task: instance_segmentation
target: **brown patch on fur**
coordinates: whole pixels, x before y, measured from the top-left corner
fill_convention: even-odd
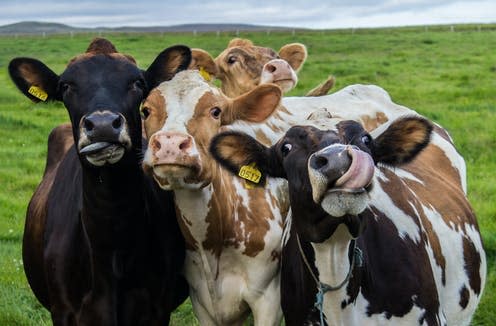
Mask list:
[[[370,116],[366,115],[362,117],[361,118],[362,125],[366,131],[370,132],[378,127],[388,121],[388,119],[386,115],[382,112],[377,112],[375,117],[371,118]]]
[[[245,206],[246,200],[238,194],[234,185],[233,176],[227,171],[221,170],[219,177],[213,180],[214,194],[211,200],[208,214],[206,218],[206,223],[208,223],[207,238],[202,244],[205,249],[211,251],[215,256],[220,257],[222,250],[227,247],[239,248],[242,243],[245,249],[242,253],[253,258],[265,248],[265,236],[270,228],[268,219],[275,219],[265,198],[265,189],[259,187],[248,190],[249,206]]]
[[[460,290],[460,297],[459,304],[462,309],[465,309],[467,306],[470,298],[470,294],[466,286],[464,285]]]
[[[434,230],[431,222],[427,216],[423,212],[422,204],[417,197],[415,192],[406,187],[398,187],[397,185],[403,183],[401,179],[393,172],[388,169],[380,168],[388,180],[389,181],[380,181],[381,186],[387,194],[388,193],[395,206],[401,209],[404,213],[412,218],[423,232],[421,234],[422,241],[432,249],[434,258],[437,265],[441,268],[442,272],[441,278],[444,286],[446,283],[446,260],[442,252],[439,238]],[[414,217],[418,214],[420,220],[415,220]]]
[[[183,215],[181,213],[177,206],[176,207],[176,214],[178,218],[177,219],[181,232],[185,240],[186,249],[188,250],[192,250],[193,251],[198,249],[198,243],[191,233],[190,228],[192,225],[191,221],[190,221]]]
[[[281,257],[281,251],[277,250],[273,250],[271,253],[272,262],[273,261],[280,261]]]
[[[447,131],[444,129],[435,124],[433,124],[433,132],[434,132],[439,135],[444,139],[451,144],[453,144]]]
[[[470,286],[477,295],[481,293],[481,284],[480,271],[481,259],[480,255],[472,241],[465,237],[463,237],[463,251],[465,263],[465,271],[468,277]]]
[[[161,129],[165,122],[167,118],[166,104],[163,96],[161,92],[157,89],[153,89],[145,100],[142,105],[141,110],[148,110],[149,115],[144,121],[144,126],[146,134],[148,138],[152,136],[155,132]]]
[[[424,215],[422,205],[437,212],[448,227],[453,228],[460,232],[465,232],[465,224],[472,225],[478,230],[477,224],[474,213],[461,187],[458,173],[451,165],[450,159],[436,146],[429,144],[413,161],[401,167],[423,182],[421,183],[405,178],[400,179],[397,175],[387,169],[380,168],[389,181],[380,181],[382,187],[389,195],[394,204],[410,216],[417,215],[410,205],[413,205],[418,213],[422,225],[425,231],[422,235],[423,239],[428,242],[433,251],[436,262],[443,270],[442,280],[445,285],[445,259],[441,250],[439,237],[434,231],[429,217]],[[479,274],[480,264],[480,256],[471,242],[464,237],[464,250],[467,274],[475,291],[480,291],[481,282]],[[408,188],[394,186],[403,183],[407,184]]]

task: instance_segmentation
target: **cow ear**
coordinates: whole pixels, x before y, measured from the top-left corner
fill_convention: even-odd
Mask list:
[[[299,70],[307,59],[307,50],[304,44],[298,43],[292,43],[284,46],[279,50],[279,54],[280,58],[286,60],[295,71]]]
[[[181,45],[177,45],[168,48],[161,52],[146,71],[145,76],[148,87],[150,90],[159,85],[161,82],[170,80],[180,71],[187,69],[191,61],[191,51],[189,47]]]
[[[229,131],[218,134],[214,137],[210,145],[210,151],[212,155],[222,166],[238,176],[243,167],[251,167],[261,172],[261,177],[262,181],[267,176],[284,177],[282,165],[276,156],[273,148],[268,148],[247,134],[233,131]]]
[[[387,126],[387,129],[379,128],[373,131],[372,134],[378,133],[384,130],[380,135],[375,138],[372,144],[372,153],[375,161],[395,166],[411,161],[428,145],[433,127],[431,123],[426,119],[418,116],[411,116],[397,119]]]
[[[191,48],[192,55],[192,59],[189,65],[188,69],[195,70],[199,70],[202,76],[208,81],[212,79],[217,76],[217,66],[212,56],[207,52],[201,49]]]
[[[274,84],[264,84],[258,86],[253,90],[238,97],[232,100],[226,113],[222,115],[222,124],[225,125],[230,124],[237,120],[259,123],[262,122],[270,116],[279,105],[282,95],[280,87]]]
[[[9,64],[8,70],[11,78],[20,91],[26,96],[34,102],[57,100],[62,100],[57,91],[59,76],[55,73],[43,63],[37,59],[19,57],[12,60]]]

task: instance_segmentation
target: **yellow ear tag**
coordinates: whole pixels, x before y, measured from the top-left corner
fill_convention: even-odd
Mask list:
[[[257,168],[255,163],[250,163],[252,164],[242,166],[238,174],[241,178],[245,179],[254,183],[259,183],[262,175],[261,171]]]
[[[39,87],[33,85],[28,89],[28,93],[41,100],[42,101],[46,101],[48,96],[48,95],[44,90]]]
[[[200,68],[199,72],[202,77],[208,82],[210,82],[212,80],[212,76],[203,68],[205,67],[200,67]]]

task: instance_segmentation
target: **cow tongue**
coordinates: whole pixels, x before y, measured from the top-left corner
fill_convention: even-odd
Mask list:
[[[347,149],[352,158],[352,162],[350,167],[347,172],[340,177],[335,183],[335,187],[341,189],[347,189],[351,190],[364,188],[370,184],[374,173],[374,163],[372,157],[367,153],[349,146]]]

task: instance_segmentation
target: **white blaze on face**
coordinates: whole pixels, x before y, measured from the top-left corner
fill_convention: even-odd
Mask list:
[[[198,72],[188,70],[179,73],[170,81],[161,84],[156,88],[165,101],[162,110],[165,110],[163,125],[150,136],[150,144],[145,155],[144,165],[152,168],[154,177],[163,189],[198,188],[202,186],[202,180],[197,180],[198,174],[203,170],[202,156],[200,152],[197,137],[201,137],[204,128],[208,129],[208,126],[197,126],[192,121],[198,118],[196,110],[203,96],[208,92],[219,96],[219,91],[205,82]],[[181,145],[177,148],[178,137],[185,137],[192,141],[187,150],[181,150]],[[159,150],[168,157],[167,164],[153,165],[158,161],[155,155]],[[199,169],[194,171],[186,166],[182,166],[185,161]],[[177,166],[174,166],[175,155],[178,155]],[[161,146],[152,146],[154,140]],[[193,124],[192,130],[187,129]]]

